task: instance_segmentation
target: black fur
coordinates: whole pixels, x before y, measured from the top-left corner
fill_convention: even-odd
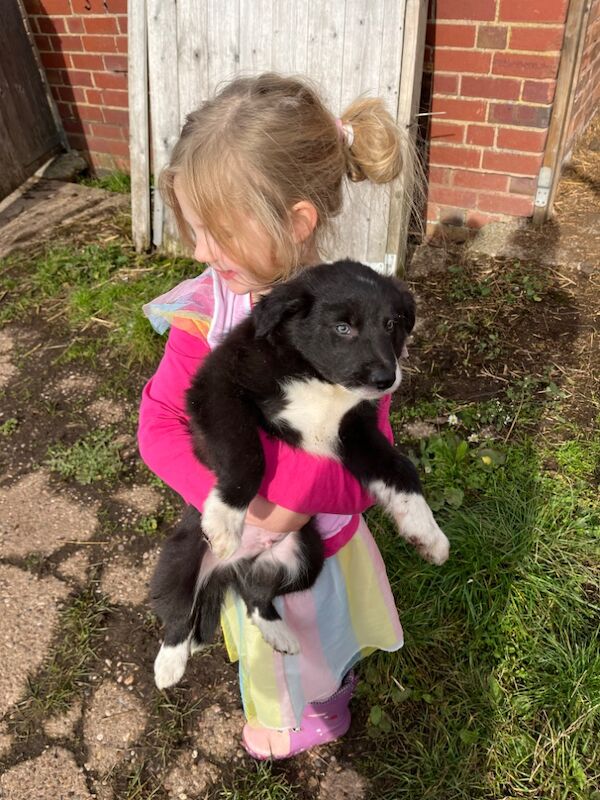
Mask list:
[[[311,268],[288,282],[275,287],[205,360],[188,391],[187,398],[196,455],[217,475],[219,498],[234,509],[246,509],[259,490],[265,467],[259,428],[292,445],[303,447],[302,432],[276,417],[287,409],[284,388],[291,380],[311,380],[369,393],[369,399],[358,401],[341,419],[333,454],[366,486],[378,480],[404,494],[421,494],[420,480],[412,463],[394,448],[378,429],[375,400],[394,385],[398,360],[415,321],[415,302],[405,286],[395,279],[382,277],[360,263],[345,261]],[[166,626],[165,644],[183,642],[183,631],[198,643],[212,640],[225,590],[232,586],[245,601],[250,613],[256,610],[266,620],[279,619],[271,601],[276,595],[311,587],[323,564],[322,542],[311,522],[302,529],[297,562],[287,575],[282,568],[265,568],[265,558],[238,560],[235,565],[219,564],[197,586],[194,581],[207,554],[207,544],[201,539],[199,514],[190,509],[163,550],[152,584],[153,607]]]

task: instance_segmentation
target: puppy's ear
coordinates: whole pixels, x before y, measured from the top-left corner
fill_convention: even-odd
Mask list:
[[[252,311],[255,322],[255,337],[265,337],[269,335],[285,320],[296,314],[304,313],[308,307],[310,299],[307,292],[299,289],[293,284],[283,284],[276,287],[267,295],[261,299]]]
[[[399,314],[402,319],[406,334],[410,334],[414,327],[416,316],[416,306],[414,298],[412,294],[408,289],[406,285],[400,281],[395,280],[395,304],[398,309]]]

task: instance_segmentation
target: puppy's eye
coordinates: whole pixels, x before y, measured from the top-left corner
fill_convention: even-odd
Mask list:
[[[396,322],[394,319],[390,319],[385,323],[385,328],[387,332],[392,332],[394,329]]]
[[[338,323],[335,327],[336,332],[337,332],[342,335],[348,335],[351,333],[352,329],[350,325],[346,323]]]

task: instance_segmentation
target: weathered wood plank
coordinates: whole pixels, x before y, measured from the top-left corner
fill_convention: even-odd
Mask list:
[[[149,147],[147,29],[145,0],[128,0],[128,76],[129,98],[129,132],[131,188],[132,234],[134,245],[137,251],[147,250],[150,246],[151,236],[150,184]]]

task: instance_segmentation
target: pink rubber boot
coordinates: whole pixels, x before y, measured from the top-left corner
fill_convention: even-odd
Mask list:
[[[247,752],[256,759],[261,760],[273,759],[278,760],[289,758],[316,746],[328,743],[342,737],[350,729],[351,715],[348,706],[357,682],[354,672],[350,671],[345,677],[341,687],[329,698],[323,701],[311,703],[305,707],[301,721],[300,728],[289,730],[289,749],[284,753],[273,751],[269,745],[269,729],[259,729],[265,734],[257,736],[259,731],[246,724],[242,736],[242,743]],[[256,743],[253,749],[246,740],[247,731],[258,744],[261,738],[265,741],[259,751]]]

